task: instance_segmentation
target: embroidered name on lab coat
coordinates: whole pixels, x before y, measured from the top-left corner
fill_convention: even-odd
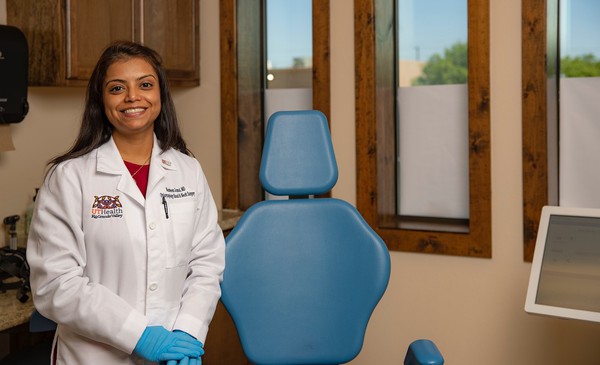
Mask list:
[[[121,218],[123,215],[123,211],[121,202],[119,200],[119,196],[101,195],[103,196],[94,196],[94,202],[92,206],[91,213],[91,218]]]
[[[187,190],[184,186],[180,187],[172,188],[166,187],[166,193],[161,193],[161,198],[164,197],[171,199],[177,199],[189,197],[194,197],[196,192]]]

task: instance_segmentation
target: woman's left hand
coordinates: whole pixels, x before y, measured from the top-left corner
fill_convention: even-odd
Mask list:
[[[201,357],[196,357],[198,358],[189,358],[189,365],[200,365],[202,364]],[[180,365],[183,363],[181,362],[180,362]]]
[[[200,365],[202,364],[201,357],[193,358],[188,357],[184,357],[184,358],[178,361],[177,360],[173,360],[166,362],[166,365]]]

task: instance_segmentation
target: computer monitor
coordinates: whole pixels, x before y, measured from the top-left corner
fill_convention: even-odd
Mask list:
[[[600,322],[600,209],[545,206],[542,211],[531,270],[525,305],[525,311],[529,313],[590,321]]]

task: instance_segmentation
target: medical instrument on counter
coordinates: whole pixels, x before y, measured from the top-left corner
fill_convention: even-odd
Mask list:
[[[29,279],[30,269],[26,259],[25,250],[17,248],[17,242],[16,223],[20,220],[20,215],[12,215],[4,218],[3,223],[8,226],[9,238],[9,247],[0,248],[0,292],[4,293],[8,290],[17,289],[16,296],[18,300],[24,303],[28,300],[30,289]]]
[[[17,248],[17,239],[16,226],[16,222],[19,221],[20,217],[19,215],[14,215],[6,217],[5,217],[3,222],[4,224],[5,225],[9,227],[9,246],[11,250],[16,250]]]
[[[24,250],[18,249],[14,250],[6,247],[0,248],[0,292],[3,293],[9,290],[16,289],[16,297],[20,302],[24,303],[29,299],[30,285],[29,281],[30,269],[26,259],[26,255]]]

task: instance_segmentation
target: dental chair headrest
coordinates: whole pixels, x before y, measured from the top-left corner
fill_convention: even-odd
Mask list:
[[[265,190],[274,195],[280,195],[298,196],[323,194],[331,190],[337,181],[338,171],[327,120],[323,114],[316,110],[304,110],[302,111],[284,111],[276,112],[269,118],[260,168],[260,180]]]

